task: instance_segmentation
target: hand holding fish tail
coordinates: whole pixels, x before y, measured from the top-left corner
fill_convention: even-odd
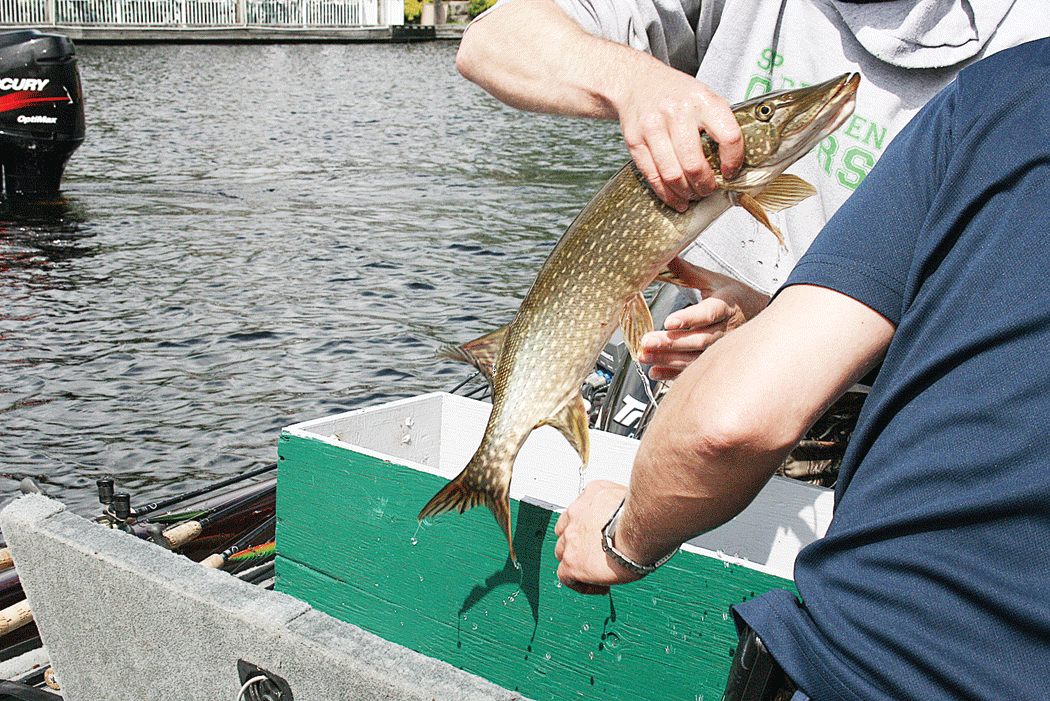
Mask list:
[[[555,525],[555,533],[558,538],[555,549],[555,554],[560,563],[557,574],[561,582],[578,593],[602,595],[608,593],[611,585],[627,583],[638,580],[640,576],[624,569],[608,557],[601,545],[601,531],[626,494],[626,487],[609,481],[596,480],[588,485],[578,499],[571,504],[561,515]],[[615,540],[616,547],[622,548],[625,544],[620,540]]]

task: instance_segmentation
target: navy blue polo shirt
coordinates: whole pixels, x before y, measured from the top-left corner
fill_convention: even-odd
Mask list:
[[[794,572],[801,603],[786,591],[772,591],[735,609],[761,636],[787,672],[814,701],[893,699],[1041,701],[1050,697],[1050,89],[1050,40],[1040,40],[990,56],[966,69],[901,132],[863,184],[830,221],[785,284],[811,284],[839,290],[879,312],[897,327],[843,463],[828,535],[800,552]]]

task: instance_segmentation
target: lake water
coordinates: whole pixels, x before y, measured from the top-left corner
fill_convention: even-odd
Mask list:
[[[280,428],[296,422],[454,386],[469,374],[469,367],[433,358],[440,343],[469,340],[508,321],[554,242],[598,187],[628,158],[616,125],[528,114],[505,107],[456,74],[454,41],[409,45],[78,46],[77,51],[85,98],[88,137],[66,167],[63,204],[48,211],[0,212],[0,465],[2,494],[18,493],[18,477],[28,475],[79,514],[96,514],[95,479],[110,474],[139,504],[275,461]]]

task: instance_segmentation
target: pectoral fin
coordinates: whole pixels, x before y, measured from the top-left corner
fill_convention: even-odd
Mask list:
[[[620,326],[626,345],[630,352],[632,357],[636,362],[640,351],[641,340],[644,335],[654,329],[654,323],[646,301],[640,292],[636,292],[624,305],[620,318]]]
[[[508,326],[504,326],[484,336],[459,346],[451,345],[442,346],[437,352],[439,356],[468,363],[477,368],[491,383],[493,380],[499,355]]]
[[[766,211],[780,211],[795,205],[818,192],[815,187],[799,177],[791,174],[781,174],[770,185],[755,198]]]
[[[785,242],[781,232],[769,219],[768,212],[776,212],[790,207],[815,194],[816,190],[812,185],[797,176],[789,174],[784,174],[777,177],[766,189],[756,196],[752,196],[746,193],[733,193],[734,203],[741,206],[761,224],[771,231],[777,238],[780,244],[784,246]]]
[[[625,303],[620,322],[623,336],[632,358],[633,364],[642,380],[642,384],[651,402],[655,404],[656,399],[652,391],[651,383],[639,360],[641,341],[643,336],[654,329],[654,323],[649,309],[641,293],[637,292]],[[668,269],[672,271],[676,268],[672,264]]]
[[[582,396],[578,394],[567,403],[557,414],[540,424],[556,427],[575,449],[580,456],[582,462],[581,471],[586,469],[589,459],[589,446],[588,417]]]

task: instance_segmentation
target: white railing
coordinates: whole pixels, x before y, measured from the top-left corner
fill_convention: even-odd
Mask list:
[[[373,26],[378,24],[377,9],[378,3],[365,0],[245,0],[246,18],[247,24],[253,26],[298,26],[321,27],[354,26]]]
[[[53,3],[42,0],[0,0],[0,23],[18,25],[51,24],[53,20]]]
[[[0,0],[0,27],[34,26],[81,27],[215,28],[238,27],[279,27],[338,28],[401,24],[403,20],[403,1],[377,0]]]

